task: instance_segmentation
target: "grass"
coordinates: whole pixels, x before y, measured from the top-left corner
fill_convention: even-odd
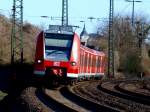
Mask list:
[[[9,95],[8,94],[1,91],[0,92],[0,102],[5,96]]]

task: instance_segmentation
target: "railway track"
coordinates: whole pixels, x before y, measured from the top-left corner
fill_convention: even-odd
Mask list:
[[[30,87],[32,88],[27,88],[25,91],[27,92],[23,95],[27,97],[21,97],[26,101],[24,101],[25,103],[24,108],[25,108],[30,111],[42,112],[57,111],[66,111],[70,112],[75,111],[85,112],[92,111],[100,111],[116,112],[117,110],[118,109],[113,109],[107,106],[101,105],[94,102],[86,99],[77,95],[70,91],[69,87],[60,87],[56,89],[38,89],[34,88]],[[26,96],[30,96],[29,98]]]
[[[47,111],[52,112],[53,110],[48,107],[47,106],[44,102],[45,101],[40,100],[40,97],[38,97],[39,93],[37,90],[37,88],[33,87],[29,87],[25,89],[22,93],[20,97],[21,103],[22,101],[21,106],[22,109],[23,107],[24,112],[49,112]]]
[[[150,106],[150,99],[149,101],[150,97],[150,94],[146,93],[149,95],[142,94],[142,90],[140,88],[141,92],[136,92],[138,88],[137,89],[134,85],[131,87],[135,89],[131,91],[130,89],[129,91],[130,87],[125,86],[128,84],[132,85],[130,83],[136,84],[136,83],[135,81],[131,82],[123,82],[118,84],[111,82],[104,83],[98,86],[99,89],[103,91],[112,95],[121,97],[125,99],[129,99],[136,102]]]
[[[86,112],[91,111],[106,112],[127,111],[131,112],[135,111],[148,112],[150,111],[149,99],[148,98],[144,101],[137,101],[140,99],[136,98],[133,98],[137,95],[126,94],[128,93],[121,90],[120,91],[120,87],[122,89],[126,88],[126,90],[128,90],[126,85],[129,84],[136,83],[136,81],[128,81],[122,80],[120,81],[111,81],[107,82],[107,81],[102,83],[99,81],[87,81],[81,82],[76,85],[72,86],[61,86],[57,88],[53,89],[30,87],[26,88],[21,94],[21,96],[17,99],[16,108],[17,106],[20,108],[21,112],[33,112],[31,111],[38,112],[49,112],[57,111],[73,112],[71,111],[77,112],[75,111]],[[131,87],[129,90],[132,89]]]
[[[135,87],[135,90],[130,90],[127,88],[125,88],[128,83],[120,83],[120,84],[115,86],[115,89],[121,92],[122,94],[123,92],[125,96],[126,94],[126,98],[127,96],[129,100],[130,99],[139,103],[140,103],[150,106],[150,92],[141,92],[143,91],[147,91],[144,89],[140,89],[140,91],[136,91],[139,89]],[[134,87],[133,85],[132,87]]]
[[[110,106],[110,107],[118,109],[120,111],[141,111],[148,112],[150,110],[150,106],[139,102],[138,104],[136,101],[130,99],[130,97],[126,97],[125,99],[124,94],[125,93],[122,93],[115,89],[115,87],[116,85],[121,83],[123,80],[121,81],[113,81],[113,83],[109,84],[109,86],[102,87],[106,90],[107,90],[109,91],[104,91],[101,89],[99,87],[100,84],[94,82],[92,83],[81,86],[78,86],[74,88],[74,91],[78,94],[82,95],[82,96],[92,100],[95,102],[101,103],[101,104]],[[107,84],[105,83],[107,82],[103,83],[101,84]]]
[[[25,112],[28,111],[44,112],[55,111],[79,111],[83,112],[92,111],[97,111],[101,110],[110,111],[116,111],[116,109],[112,109],[106,106],[103,106],[95,103],[91,101],[85,99],[75,94],[69,89],[71,87],[65,87],[63,86],[56,89],[48,89],[31,87],[27,88],[23,91],[21,96],[22,102],[22,108],[24,108]]]
[[[22,108],[24,108],[25,112],[54,112],[54,111],[58,112],[62,111],[67,112],[73,112],[77,111],[75,109],[70,107],[66,105],[59,101],[63,101],[59,98],[61,98],[61,94],[60,96],[58,92],[56,92],[60,89],[53,90],[49,90],[42,88],[40,88],[30,87],[25,90],[24,91],[22,97],[21,95],[22,101],[23,103]],[[66,102],[66,100],[64,99],[62,100]]]
[[[118,111],[118,110],[105,105],[103,105],[99,103],[92,101],[94,100],[87,99],[78,94],[75,93],[72,89],[73,88],[69,88],[65,87],[66,88],[62,88],[60,91],[62,95],[68,99],[72,100],[74,102],[82,107],[83,107],[90,111],[101,111],[99,112],[104,111],[114,112]]]
[[[136,91],[130,91],[128,87],[128,90],[126,87],[126,90],[124,86],[130,83],[130,84],[134,83],[135,85],[137,82],[138,81],[133,81],[129,80],[131,81],[121,81],[117,82],[119,81],[113,82],[106,82],[100,85],[98,85],[98,88],[99,90],[112,96],[114,96],[118,98],[121,98],[124,103],[124,104],[128,102],[130,108],[131,107],[133,109],[135,108],[134,112],[135,111],[140,111],[137,109],[140,109],[142,111],[149,111],[150,109],[150,96],[148,95],[142,94],[142,90],[141,93],[137,93]]]

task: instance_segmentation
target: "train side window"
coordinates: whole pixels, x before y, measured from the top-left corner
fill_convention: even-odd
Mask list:
[[[103,58],[105,57],[101,56],[100,61],[101,61],[100,66],[102,67],[104,63],[103,62]]]
[[[90,73],[92,73],[92,69],[93,59],[93,55],[91,53],[91,60],[90,65],[91,69],[90,67]]]
[[[98,64],[97,69],[98,67],[98,71],[99,73],[100,63],[100,57],[98,57]]]
[[[84,73],[84,68],[85,64],[84,66],[85,60],[85,51],[83,51],[83,58],[82,69],[82,73]]]
[[[96,67],[95,65],[96,69],[97,70],[95,70],[97,74],[98,70],[98,56],[96,56]]]
[[[88,65],[89,66],[88,70],[90,73],[91,63],[91,54],[89,52],[89,56]]]
[[[84,51],[82,49],[82,51],[81,55],[82,53],[81,58],[82,58],[81,61],[81,71],[83,74],[83,70],[84,66],[83,68],[84,64],[83,66],[84,62]]]
[[[84,65],[86,68],[87,64],[87,53],[85,51],[85,58]]]
[[[82,50],[80,50],[80,67],[82,64]]]
[[[80,48],[80,66],[79,70],[80,68],[80,73],[81,73],[82,61],[82,50]]]
[[[89,60],[89,53],[87,53],[87,58],[86,62],[87,60],[86,69],[87,74],[88,72]]]
[[[95,63],[96,65],[95,60],[95,56],[93,56],[92,67],[95,67]]]
[[[105,64],[106,61],[104,55],[102,58],[102,66],[104,67],[106,63]]]

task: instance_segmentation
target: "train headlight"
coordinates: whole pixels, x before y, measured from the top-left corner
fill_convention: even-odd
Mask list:
[[[38,59],[37,62],[37,63],[41,64],[39,63],[42,63],[42,60]]]
[[[58,31],[58,33],[61,33],[61,31]]]
[[[76,62],[72,62],[70,63],[72,66],[76,66]]]

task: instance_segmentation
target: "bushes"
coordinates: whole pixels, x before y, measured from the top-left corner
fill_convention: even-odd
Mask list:
[[[139,51],[137,49],[130,47],[126,47],[126,49],[125,47],[123,51],[122,49],[119,53],[119,55],[120,59],[119,57],[120,61],[119,59],[120,64],[118,69],[122,71],[122,72],[133,73],[138,73],[141,65],[140,58],[138,54],[139,54]]]
[[[11,58],[11,28],[12,30],[11,20],[2,15],[0,15],[0,64],[10,64]],[[25,62],[26,62],[30,63],[34,61],[34,56],[36,40],[36,37],[40,30],[38,27],[31,24],[27,22],[25,22],[23,26],[23,40],[24,46],[23,44],[24,48],[24,58]]]
[[[138,73],[139,71],[140,65],[140,61],[139,57],[135,54],[128,54],[127,57],[126,61],[123,63],[125,63],[125,67],[124,67],[126,72],[133,73]]]

